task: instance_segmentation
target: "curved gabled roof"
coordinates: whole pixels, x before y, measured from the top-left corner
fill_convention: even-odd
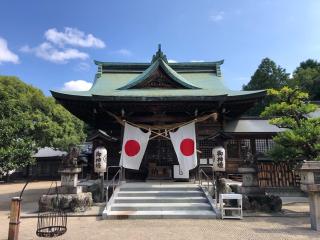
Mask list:
[[[158,58],[152,63],[150,67],[149,67],[141,74],[136,77],[131,81],[129,83],[122,87],[118,88],[118,90],[126,90],[136,86],[149,78],[158,68],[162,68],[167,75],[174,81],[183,87],[187,88],[188,89],[199,89],[199,88],[193,85],[186,80],[186,79],[176,72],[167,64],[165,62],[162,58]]]
[[[68,100],[93,101],[101,100],[108,101],[125,101],[129,100],[138,101],[158,101],[173,100],[182,101],[186,99],[197,101],[213,100],[219,98],[232,101],[242,99],[254,99],[263,97],[265,94],[265,90],[253,91],[234,91],[229,89],[225,86],[221,75],[220,66],[224,61],[208,62],[173,63],[169,63],[160,48],[154,56],[151,63],[111,63],[94,61],[98,66],[98,71],[93,85],[90,90],[81,92],[71,91],[51,91],[52,95],[59,100],[68,99]],[[148,80],[151,75],[160,68],[164,71],[166,75],[180,87],[175,89],[165,88],[142,88],[136,87],[143,82]]]

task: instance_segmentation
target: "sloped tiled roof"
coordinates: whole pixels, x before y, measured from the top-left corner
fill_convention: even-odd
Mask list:
[[[170,99],[181,100],[188,98],[195,100],[201,100],[220,97],[229,98],[232,100],[261,97],[265,95],[265,90],[253,91],[236,91],[228,89],[224,84],[223,78],[221,74],[220,66],[224,61],[208,62],[170,63],[166,61],[166,57],[159,48],[159,51],[154,55],[151,63],[114,63],[94,61],[98,66],[98,72],[92,87],[87,91],[51,91],[53,96],[60,99],[88,100],[105,99],[112,101],[115,100],[145,100],[150,99],[154,100],[159,99],[163,100]],[[146,80],[157,68],[162,68],[171,79],[181,85],[181,89],[161,89],[157,88],[139,89],[133,89],[131,88]]]

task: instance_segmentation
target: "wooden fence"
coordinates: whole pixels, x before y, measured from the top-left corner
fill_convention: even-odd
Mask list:
[[[298,187],[300,184],[300,178],[297,173],[293,170],[293,166],[292,166],[287,163],[281,162],[283,163],[265,162],[259,162],[258,167],[259,171],[258,174],[259,183],[260,187]]]

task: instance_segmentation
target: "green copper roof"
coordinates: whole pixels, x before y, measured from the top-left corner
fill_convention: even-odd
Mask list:
[[[160,48],[154,56],[151,63],[111,63],[94,61],[98,66],[98,72],[92,87],[87,91],[51,91],[53,96],[60,99],[89,100],[93,100],[101,99],[113,101],[129,100],[131,99],[144,101],[145,100],[162,100],[169,99],[182,100],[188,98],[196,100],[212,99],[218,97],[228,98],[229,100],[256,98],[264,95],[266,91],[234,91],[229,89],[225,86],[221,75],[220,66],[224,61],[211,62],[169,63]],[[159,67],[174,81],[179,85],[181,85],[181,89],[153,88],[136,89],[137,85],[147,80]]]
[[[199,87],[194,86],[190,83],[183,77],[172,69],[161,57],[157,59],[155,59],[155,55],[153,58],[154,60],[151,66],[148,68],[141,74],[136,77],[126,85],[122,87],[119,88],[119,90],[124,90],[129,89],[141,83],[147,79],[160,67],[167,73],[170,78],[179,84],[189,89],[196,89]]]

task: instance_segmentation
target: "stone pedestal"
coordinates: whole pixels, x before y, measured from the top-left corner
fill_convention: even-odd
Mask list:
[[[79,212],[83,212],[90,208],[93,205],[92,194],[89,192],[85,193],[71,194],[47,195],[43,195],[40,197],[39,204],[39,212],[53,211],[57,209],[66,211]]]
[[[246,210],[256,211],[269,212],[280,212],[282,207],[282,201],[279,196],[267,195],[265,193],[265,189],[259,187],[258,177],[258,173],[255,167],[242,167],[238,169],[238,172],[242,174],[242,178],[243,180],[242,185],[239,192],[243,194],[243,209]]]
[[[242,173],[242,185],[240,189],[240,193],[249,196],[261,196],[265,195],[265,191],[259,187],[257,172],[257,170],[253,167],[242,167],[238,169],[238,171],[241,175]]]
[[[310,215],[311,229],[318,231],[320,231],[320,162],[318,161],[307,161],[309,162],[304,162],[299,170],[301,178],[301,181],[300,186],[302,191],[308,192],[309,197],[310,211]]]
[[[59,187],[58,192],[54,194],[48,195],[42,195],[39,201],[39,211],[53,211],[57,209],[74,212],[85,211],[91,207],[93,201],[92,199],[92,195],[90,192],[82,193],[82,186],[77,186],[78,182],[78,175],[81,171],[81,168],[75,167],[65,167],[58,172],[61,174],[61,187]]]
[[[69,167],[59,170],[59,172],[61,175],[61,186],[59,190],[59,193],[64,194],[75,194],[80,193],[82,192],[82,188],[81,186],[77,186],[78,180],[78,173],[82,172],[81,171],[81,168],[75,167]]]
[[[311,229],[318,231],[320,231],[320,188],[318,192],[309,192],[309,197],[310,211],[310,215]]]

